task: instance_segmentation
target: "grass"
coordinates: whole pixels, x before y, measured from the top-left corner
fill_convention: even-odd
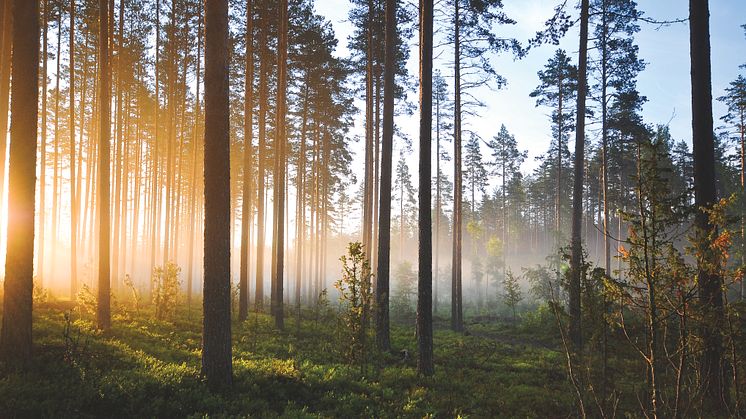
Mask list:
[[[336,319],[302,321],[300,329],[292,318],[283,333],[274,329],[269,316],[253,314],[247,322],[233,324],[234,384],[230,393],[211,393],[200,376],[201,313],[180,311],[172,322],[155,321],[149,311],[115,315],[111,332],[96,332],[89,318],[78,318],[71,322],[72,338],[65,338],[63,332],[66,321],[62,310],[44,306],[34,309],[34,365],[22,372],[8,365],[0,365],[0,411],[2,416],[31,417],[348,417],[566,417],[573,412],[572,392],[564,371],[564,356],[555,340],[536,337],[516,326],[495,322],[469,325],[469,336],[447,331],[443,319],[437,323],[435,338],[436,376],[427,378],[417,376],[415,355],[405,359],[392,354],[378,355],[365,374],[342,361]],[[415,353],[416,344],[412,327],[392,326],[393,347]]]

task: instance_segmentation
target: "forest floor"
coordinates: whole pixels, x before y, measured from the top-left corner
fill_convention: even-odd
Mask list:
[[[285,331],[276,331],[269,316],[252,314],[248,322],[233,322],[234,385],[230,393],[211,393],[200,376],[201,312],[180,310],[171,321],[156,321],[149,309],[118,310],[111,330],[103,334],[93,327],[92,316],[48,304],[34,307],[34,364],[24,372],[7,365],[0,365],[0,411],[2,417],[333,417],[566,417],[572,414],[574,401],[565,370],[565,355],[556,336],[530,319],[515,323],[491,319],[468,323],[465,336],[448,331],[446,319],[436,319],[435,343],[436,376],[426,379],[416,374],[415,340],[413,324],[392,325],[392,344],[396,351],[407,350],[411,355],[405,358],[400,352],[376,356],[363,374],[359,367],[346,365],[341,354],[345,344],[337,334],[338,324],[333,314],[316,320],[310,311],[299,327],[292,317],[287,320]]]

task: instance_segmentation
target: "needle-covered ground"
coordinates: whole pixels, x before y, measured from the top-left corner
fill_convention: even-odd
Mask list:
[[[564,369],[565,355],[554,333],[547,329],[548,320],[527,315],[518,325],[491,321],[468,323],[469,335],[448,332],[444,318],[437,322],[435,336],[436,375],[428,379],[416,374],[415,339],[412,325],[395,325],[392,331],[393,347],[398,351],[404,349],[413,355],[378,355],[362,375],[359,367],[346,365],[341,354],[343,347],[334,315],[316,320],[311,312],[298,328],[294,318],[286,322],[286,331],[275,330],[269,316],[252,314],[246,323],[233,322],[234,385],[230,393],[212,394],[200,376],[201,312],[181,310],[172,321],[156,321],[148,310],[124,310],[114,317],[112,329],[104,334],[94,330],[90,317],[43,304],[34,308],[34,364],[23,373],[9,365],[0,365],[0,412],[18,417],[340,417],[566,417],[573,412],[573,394]]]

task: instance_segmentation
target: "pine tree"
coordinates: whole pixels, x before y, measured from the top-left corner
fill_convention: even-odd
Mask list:
[[[740,249],[741,257],[741,265],[746,267],[746,214],[744,211],[746,196],[746,77],[739,75],[736,80],[730,83],[725,95],[716,99],[727,105],[728,111],[721,119],[735,129],[736,133],[735,138],[738,143],[740,158],[740,184],[741,186],[740,197],[742,201],[741,206],[740,218],[741,230],[741,245]],[[744,300],[744,283],[742,280],[740,290],[740,299]]]
[[[110,261],[111,253],[110,164],[110,149],[111,117],[110,105],[111,85],[111,75],[109,63],[109,19],[108,0],[99,0],[99,140],[98,163],[98,188],[97,193],[99,201],[98,210],[99,230],[98,255],[98,288],[97,325],[100,329],[107,330],[111,325],[111,270]]]
[[[549,158],[554,153],[554,162],[549,164],[554,167],[555,191],[553,191],[554,201],[554,229],[556,237],[555,247],[560,248],[561,239],[563,203],[562,198],[565,187],[565,180],[568,176],[563,176],[564,162],[569,156],[569,151],[566,147],[570,135],[575,128],[575,111],[570,104],[577,98],[577,68],[571,64],[570,58],[563,49],[558,49],[555,54],[538,74],[541,84],[529,96],[537,98],[537,106],[547,106],[552,109],[551,120],[552,120],[553,142]]]
[[[601,176],[603,204],[603,219],[602,230],[604,242],[604,264],[607,276],[611,276],[611,250],[609,224],[609,141],[610,134],[609,107],[634,95],[637,101],[624,109],[633,112],[639,109],[646,99],[636,95],[636,75],[645,68],[645,63],[637,57],[638,48],[634,43],[633,35],[640,30],[637,21],[639,14],[636,8],[636,2],[627,0],[594,0],[590,7],[595,11],[594,45],[598,55],[592,69],[598,81],[594,88],[601,113]],[[616,126],[624,132],[620,137],[625,138],[625,126]]]
[[[494,168],[493,175],[499,176],[501,180],[500,192],[501,198],[501,207],[502,211],[501,222],[502,231],[501,240],[504,247],[508,240],[508,207],[507,203],[508,191],[509,186],[514,183],[517,178],[520,184],[520,167],[527,156],[527,152],[519,150],[515,137],[509,132],[503,123],[497,135],[488,143],[488,147],[492,150],[492,156],[493,160],[491,164]],[[503,275],[505,275],[506,259],[505,261],[507,251],[503,248],[502,255],[504,259],[502,263],[503,269]]]
[[[503,281],[503,291],[502,298],[505,304],[511,309],[512,315],[514,322],[517,318],[517,305],[524,299],[518,282],[518,278],[509,270],[506,271]]]
[[[502,1],[496,0],[473,2],[461,0],[451,0],[453,11],[450,29],[446,39],[454,44],[454,125],[454,190],[453,231],[451,328],[456,331],[463,331],[462,262],[462,203],[463,185],[462,162],[462,131],[463,113],[472,110],[481,103],[466,100],[469,90],[491,84],[501,87],[505,81],[483,57],[488,52],[496,53],[510,50],[517,54],[523,53],[519,43],[512,39],[498,38],[492,32],[494,26],[515,23],[502,12]]]
[[[434,374],[433,348],[432,301],[432,253],[431,162],[433,83],[433,0],[420,0],[420,145],[419,168],[419,234],[417,320],[418,360],[417,365],[418,372],[426,377]]]
[[[476,213],[477,193],[485,194],[487,185],[487,171],[485,163],[482,156],[480,144],[480,138],[475,134],[471,134],[465,146],[464,167],[464,175],[468,190],[470,193],[470,210],[473,218]]]
[[[582,0],[581,7],[578,78],[578,92],[577,96],[574,167],[573,188],[571,246],[569,289],[569,312],[570,316],[569,335],[575,352],[579,353],[582,349],[581,318],[581,283],[582,245],[581,236],[583,185],[585,154],[585,127],[587,83],[588,37],[589,4],[588,0]]]
[[[230,138],[229,111],[228,60],[228,0],[214,0],[205,3],[205,86],[204,189],[205,197],[204,228],[204,259],[202,372],[211,388],[221,388],[230,386],[232,381],[232,363],[230,307],[230,175],[228,166]]]
[[[396,193],[399,206],[399,234],[400,242],[399,257],[400,261],[404,261],[405,238],[407,234],[407,229],[414,226],[412,215],[417,202],[409,168],[404,157],[404,153],[400,152],[399,159],[397,163],[394,193]]]
[[[390,350],[389,312],[390,240],[392,155],[394,128],[394,107],[396,59],[396,54],[398,38],[396,34],[397,19],[396,14],[397,0],[385,0],[385,34],[384,85],[383,136],[381,162],[381,182],[380,209],[377,268],[375,296],[376,308],[376,341],[378,349],[382,351]]]
[[[40,42],[39,13],[39,1],[17,1],[12,8],[13,16],[12,45],[13,52],[11,106],[11,141],[9,161],[9,202],[8,241],[5,272],[2,326],[0,333],[0,356],[8,362],[25,365],[30,362],[32,351],[32,305],[34,237],[35,185],[38,116],[39,50]]]
[[[245,52],[244,115],[243,135],[244,139],[244,157],[242,201],[242,218],[240,266],[239,299],[239,320],[246,320],[248,316],[249,267],[250,228],[252,221],[252,183],[253,149],[252,145],[253,137],[253,104],[254,52],[253,48],[254,38],[254,31],[253,0],[247,0],[246,6]]]
[[[438,304],[439,298],[438,294],[440,245],[441,224],[444,220],[442,216],[443,208],[443,183],[446,179],[440,165],[442,160],[449,161],[449,156],[445,148],[441,148],[441,135],[446,138],[446,134],[450,129],[450,124],[447,118],[451,109],[451,103],[448,99],[448,88],[446,80],[441,74],[439,70],[435,70],[433,77],[433,97],[435,116],[436,146],[435,189],[435,212],[434,265],[433,312],[438,313]]]
[[[727,384],[724,374],[722,333],[724,311],[722,291],[722,279],[717,270],[718,266],[716,257],[709,247],[709,237],[715,232],[715,223],[711,220],[707,212],[717,201],[713,129],[709,18],[709,0],[690,0],[689,5],[690,45],[692,97],[694,176],[695,204],[697,208],[695,219],[696,236],[695,241],[698,253],[698,275],[699,293],[702,315],[704,319],[701,334],[703,349],[701,356],[700,373],[705,407],[713,412],[725,412],[728,398]]]
[[[276,119],[275,170],[274,186],[275,194],[275,213],[274,222],[275,240],[273,244],[275,251],[274,258],[275,272],[272,279],[273,313],[275,320],[275,326],[279,329],[284,329],[283,289],[284,285],[284,263],[285,251],[284,247],[285,211],[285,186],[287,157],[286,156],[287,139],[286,128],[286,92],[287,86],[288,0],[281,0],[278,7],[279,34],[278,39],[278,61]]]

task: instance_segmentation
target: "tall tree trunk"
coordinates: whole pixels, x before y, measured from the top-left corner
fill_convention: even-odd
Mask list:
[[[192,167],[191,190],[192,190],[190,208],[189,244],[188,259],[187,286],[187,301],[188,311],[191,307],[191,301],[193,289],[194,273],[194,253],[196,229],[195,228],[197,208],[197,192],[198,153],[199,149],[197,144],[199,123],[201,115],[200,102],[200,70],[202,46],[202,2],[199,2],[198,11],[198,31],[197,42],[196,77],[195,114],[194,131],[192,145]]]
[[[203,335],[202,372],[211,388],[229,387],[232,381],[232,365],[230,299],[230,173],[228,162],[230,157],[229,94],[228,71],[229,56],[228,17],[228,0],[213,0],[205,3],[205,108],[204,173],[205,199],[203,317]]]
[[[69,48],[70,52],[69,56],[70,80],[69,87],[70,91],[69,95],[70,99],[70,115],[69,119],[70,129],[69,147],[70,165],[71,223],[71,234],[70,238],[71,242],[71,287],[73,295],[77,294],[78,282],[77,273],[78,247],[78,221],[79,211],[76,164],[75,119],[75,61],[74,56],[75,34],[75,0],[71,0],[70,7],[70,44]]]
[[[159,121],[160,111],[160,67],[160,0],[156,0],[155,27],[156,28],[155,45],[154,80],[155,95],[154,100],[154,130],[152,151],[151,158],[153,165],[152,175],[153,179],[151,218],[150,263],[149,275],[152,275],[155,266],[155,262],[157,254],[157,243],[160,237],[161,216],[161,187],[159,170],[159,131],[160,125]],[[151,295],[153,290],[152,279],[151,281]]]
[[[741,168],[740,172],[741,190],[742,196],[746,197],[746,106],[741,106],[739,110],[740,118],[740,158]],[[746,267],[746,206],[742,205],[741,210],[740,224],[741,232],[741,265]],[[740,283],[740,294],[739,299],[743,302],[746,283],[745,285],[743,279]]]
[[[366,259],[370,262],[370,258],[372,251],[372,235],[371,226],[372,222],[373,180],[373,132],[374,128],[373,101],[373,30],[374,5],[372,0],[368,0],[368,14],[366,60],[366,126],[365,149],[365,160],[363,210],[363,231],[362,235],[363,247],[366,255]]]
[[[257,230],[255,292],[255,308],[257,312],[263,310],[264,296],[264,271],[265,239],[265,191],[266,135],[267,103],[267,87],[269,68],[267,61],[268,53],[265,46],[268,38],[266,28],[260,28],[259,32],[260,36],[258,45],[262,46],[260,58],[259,99],[258,132],[258,141],[257,158],[258,162],[257,185]]]
[[[418,361],[418,372],[428,377],[434,373],[433,352],[432,309],[432,264],[431,175],[432,110],[433,29],[433,0],[420,0],[420,141],[419,166],[419,250],[417,317]]]
[[[564,101],[562,60],[559,60],[558,95],[558,122],[557,153],[557,169],[555,211],[555,235],[556,233],[554,254],[558,254],[562,244],[561,224],[562,212],[562,178],[563,160],[562,156],[563,148],[564,117],[563,110]],[[561,270],[557,269],[558,273]]]
[[[716,233],[717,229],[706,210],[711,208],[717,201],[713,128],[709,16],[709,0],[690,0],[689,7],[692,102],[692,113],[695,205],[698,209],[695,218],[695,226],[698,231],[697,243],[699,296],[703,318],[701,334],[703,350],[701,355],[700,370],[701,384],[704,404],[707,411],[726,413],[727,409],[728,392],[724,372],[723,345],[721,332],[724,322],[724,308],[722,292],[722,279],[719,274],[718,258],[710,247],[711,234]]]
[[[462,171],[461,162],[462,158],[461,147],[461,110],[460,35],[459,1],[456,1],[454,15],[454,107],[454,158],[453,229],[452,281],[451,302],[451,328],[455,331],[463,331],[462,290],[462,272],[461,268],[462,256]]]
[[[62,31],[58,31],[57,35],[56,56],[55,95],[53,152],[52,191],[52,210],[51,231],[52,235],[51,240],[52,246],[56,247],[58,243],[60,195],[59,191],[60,183],[59,171],[60,127],[59,121],[60,117],[60,103],[61,53],[61,45]],[[56,272],[56,257],[51,258],[51,271]],[[5,160],[4,154],[6,147],[2,144],[0,152],[3,163]],[[62,13],[58,14],[58,28],[62,27]],[[71,300],[75,300],[77,290],[72,290],[71,295]]]
[[[111,124],[110,105],[111,75],[109,65],[109,35],[108,12],[109,4],[107,0],[99,0],[99,141],[98,164],[98,193],[99,201],[98,206],[99,232],[98,255],[98,287],[97,326],[103,330],[109,329],[111,321],[110,304],[110,227],[111,222],[110,195],[110,138]]]
[[[602,92],[601,96],[602,118],[602,163],[601,168],[603,219],[602,232],[603,236],[605,273],[607,277],[611,279],[611,268],[609,224],[608,185],[608,104],[607,100],[608,94],[608,48],[608,13],[606,0],[602,4],[602,31],[601,84]],[[604,308],[602,343],[602,401],[606,404],[608,355],[608,328],[606,322],[606,315],[609,303],[604,293],[603,300],[603,310]],[[651,362],[651,381],[655,383],[655,364]],[[649,299],[654,300],[654,294],[651,290],[649,294]],[[653,356],[653,350],[655,346],[651,346],[651,359]],[[656,396],[654,392],[653,402],[655,403]],[[651,325],[651,336],[654,331]],[[651,316],[651,324],[653,323]]]
[[[309,74],[307,69],[304,87],[304,95],[302,119],[299,146],[297,175],[296,186],[297,204],[296,225],[297,229],[296,244],[296,271],[295,300],[298,317],[298,327],[300,327],[300,314],[303,279],[303,275],[305,232],[305,197],[306,155],[306,136],[308,120],[309,94],[308,80]]]
[[[40,36],[39,23],[39,1],[16,1],[13,8],[13,51],[11,112],[12,116],[9,170],[9,195],[8,240],[5,272],[2,327],[0,334],[0,356],[7,361],[24,365],[30,363],[32,344],[32,308],[35,192],[36,180],[36,163],[38,117],[39,49]]]
[[[4,196],[6,169],[6,155],[8,131],[11,68],[13,44],[13,13],[12,8],[13,0],[2,0],[0,3],[0,22],[3,26],[0,30],[0,208],[4,208]],[[4,227],[0,226],[0,233]]]
[[[436,179],[435,232],[434,272],[433,309],[433,313],[438,313],[438,293],[439,271],[440,242],[441,218],[441,183],[440,160],[440,94],[435,96],[436,106]]]
[[[578,91],[576,116],[577,122],[576,131],[574,165],[573,204],[571,244],[570,274],[569,287],[569,308],[570,320],[569,333],[571,342],[573,346],[573,350],[579,353],[582,348],[581,321],[581,304],[582,246],[581,238],[582,222],[582,200],[583,196],[585,124],[587,80],[587,56],[589,5],[589,0],[582,0],[581,7],[581,19],[578,76]]]
[[[166,183],[165,200],[165,218],[163,236],[163,244],[164,246],[163,257],[164,268],[168,262],[173,260],[173,249],[171,245],[171,241],[173,225],[174,191],[174,148],[176,140],[176,108],[175,97],[177,64],[176,41],[176,21],[175,16],[176,0],[172,0],[170,14],[170,25],[166,29],[166,34],[168,41],[166,48],[168,60],[166,66],[166,95],[168,124],[166,142],[167,140],[165,183]]]
[[[252,195],[251,185],[252,179],[252,147],[253,135],[252,128],[254,62],[253,57],[253,11],[252,0],[247,0],[246,8],[245,59],[245,78],[244,85],[245,89],[244,108],[244,145],[242,207],[242,217],[239,293],[239,320],[244,321],[248,318],[249,265],[250,227],[252,220],[252,205],[251,201]]]
[[[276,118],[276,135],[274,185],[276,199],[274,204],[275,210],[274,226],[275,234],[275,253],[274,257],[275,267],[275,274],[272,280],[272,302],[275,325],[278,329],[284,329],[283,287],[284,283],[284,263],[285,251],[284,247],[285,197],[286,145],[286,128],[285,124],[286,114],[287,62],[288,10],[288,0],[280,0],[278,10],[278,24],[279,28],[278,41],[278,60]]]
[[[38,257],[36,273],[37,275],[37,286],[42,287],[44,283],[44,259],[45,255],[44,242],[46,226],[45,221],[46,205],[45,201],[46,187],[46,153],[47,121],[47,79],[48,67],[47,63],[48,59],[48,34],[49,0],[43,0],[43,6],[42,46],[41,77],[42,91],[41,98],[42,102],[41,109],[41,135],[39,147],[40,166],[39,171],[39,217],[38,224],[39,238],[37,242],[37,252]]]
[[[80,129],[78,140],[81,147],[81,152],[77,154],[77,161],[76,165],[79,169],[76,181],[76,199],[74,203],[75,207],[74,211],[80,222],[83,215],[82,221],[78,226],[75,239],[77,244],[81,244],[81,238],[83,234],[81,226],[85,226],[86,222],[85,215],[88,210],[81,214],[81,200],[82,194],[78,191],[82,191],[83,179],[82,173],[83,155],[82,148],[86,123],[86,112],[82,111],[80,115],[79,123]],[[88,86],[88,79],[90,67],[88,59],[85,59],[83,65],[83,73],[81,93],[81,97],[79,103],[79,109],[86,110]],[[86,50],[89,45],[89,31],[84,29],[84,43]],[[78,291],[71,286],[71,299],[74,299]],[[87,170],[86,177],[89,173],[90,164],[87,164]],[[91,155],[87,155],[88,159],[92,159]],[[86,196],[90,192],[86,190]]]
[[[394,92],[396,29],[396,0],[386,0],[385,7],[385,50],[383,131],[381,165],[380,202],[379,208],[380,214],[377,260],[376,291],[376,341],[378,349],[382,351],[390,351],[389,308],[390,239],[391,203],[392,159],[394,120]]]

